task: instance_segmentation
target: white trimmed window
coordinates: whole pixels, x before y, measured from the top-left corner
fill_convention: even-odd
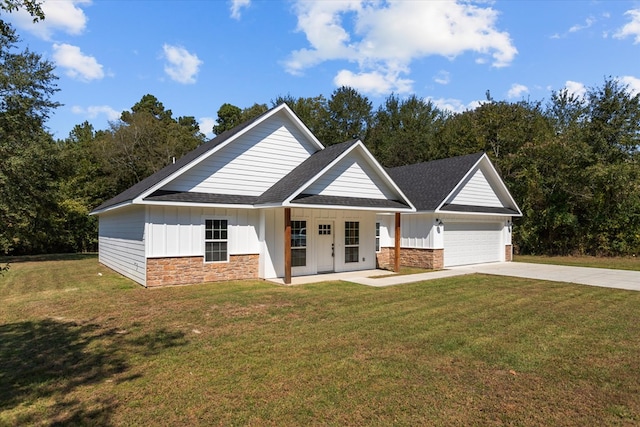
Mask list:
[[[297,267],[306,266],[307,229],[306,226],[306,221],[295,221],[291,221],[291,267]]]
[[[376,252],[380,252],[380,223],[378,222],[376,222],[375,227],[375,250]]]
[[[224,262],[228,261],[228,221],[225,219],[205,219],[205,262]]]
[[[359,258],[359,222],[347,221],[345,224],[345,263],[349,263],[358,262]]]

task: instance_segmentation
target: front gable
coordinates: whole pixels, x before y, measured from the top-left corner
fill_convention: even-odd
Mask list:
[[[521,215],[517,205],[485,153],[478,161],[466,174],[446,198],[436,211],[445,211],[487,213]]]
[[[368,198],[375,199],[396,199],[400,198],[397,192],[393,190],[389,184],[384,180],[382,176],[370,166],[362,154],[358,152],[353,152],[333,165],[304,189],[302,189],[301,193],[313,195],[334,196],[347,196]]]
[[[216,150],[215,155],[210,155],[171,181],[157,190],[171,192],[186,192],[248,196],[259,196],[290,172],[318,149],[318,145],[300,130],[285,113],[281,113],[272,116],[257,126],[239,136],[232,142]]]
[[[288,198],[286,203],[293,205],[298,204],[305,204],[332,205],[355,208],[398,208],[409,211],[415,210],[411,203],[364,146],[361,141],[357,141],[349,146],[349,148],[302,184]]]

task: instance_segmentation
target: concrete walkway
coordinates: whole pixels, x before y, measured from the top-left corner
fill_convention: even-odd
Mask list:
[[[292,285],[335,280],[342,280],[369,286],[382,287],[436,279],[476,273],[526,278],[622,289],[640,291],[640,271],[633,271],[580,267],[512,262],[503,262],[450,268],[445,270],[407,275],[397,275],[385,270],[374,270],[295,277],[292,280]]]

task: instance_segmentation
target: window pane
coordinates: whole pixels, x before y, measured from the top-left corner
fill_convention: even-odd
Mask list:
[[[306,248],[306,221],[291,221],[291,248]]]
[[[359,222],[345,222],[345,245],[359,245]]]
[[[207,242],[205,250],[205,261],[210,262],[223,261],[227,260],[227,242]]]
[[[291,263],[292,267],[306,266],[306,249],[292,249],[291,252]]]
[[[359,256],[359,249],[356,245],[356,247],[345,247],[345,263],[358,262]]]

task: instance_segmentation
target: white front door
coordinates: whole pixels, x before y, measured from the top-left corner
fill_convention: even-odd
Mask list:
[[[334,232],[335,232],[332,221],[321,221],[323,222],[318,222],[316,232],[316,249],[317,271],[318,273],[329,272],[334,272]]]

